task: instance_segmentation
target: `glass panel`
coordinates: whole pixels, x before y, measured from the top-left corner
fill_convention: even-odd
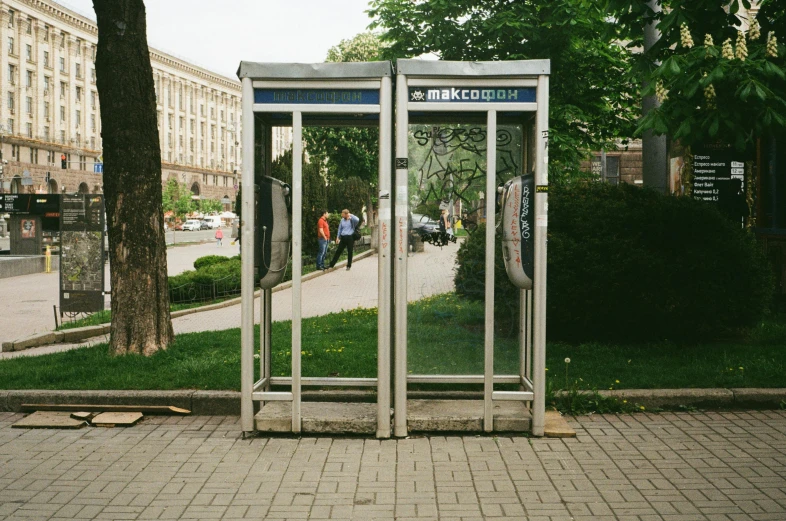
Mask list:
[[[412,374],[483,374],[485,275],[485,228],[487,208],[494,210],[496,193],[486,202],[487,134],[486,125],[476,124],[425,125],[415,124],[409,126],[409,201],[411,216],[408,267],[408,366]],[[521,175],[523,160],[523,134],[521,125],[499,125],[497,133],[497,180],[500,185],[515,175]],[[508,366],[513,359],[515,371],[517,364],[517,342],[513,342],[511,355],[507,346],[500,360]],[[498,268],[498,276],[504,276],[504,267]],[[511,343],[505,336],[505,346]]]
[[[368,182],[362,183],[359,178],[335,174],[328,181],[320,167],[320,159],[308,157],[306,153],[303,158],[302,183],[302,208],[292,208],[292,212],[302,211],[302,229],[301,340],[302,377],[374,378],[377,374],[378,286],[378,256],[370,251],[377,218],[376,212],[369,210],[371,194]],[[272,293],[272,376],[291,376],[292,291],[291,287]],[[271,127],[270,132],[270,176],[292,186],[292,149],[287,128]],[[361,220],[358,230],[363,234],[360,240],[352,241],[353,258],[350,271],[346,269],[350,242],[345,241],[339,257],[334,257],[340,246],[335,243],[344,208]],[[334,270],[317,270],[317,258],[319,254],[318,225],[324,209],[327,213],[330,240],[320,261],[327,269],[335,259]],[[292,280],[291,250],[283,281]],[[379,146],[375,140],[365,143],[370,148]]]

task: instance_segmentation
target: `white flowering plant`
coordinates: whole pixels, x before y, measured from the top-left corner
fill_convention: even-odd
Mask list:
[[[661,104],[642,119],[638,131],[652,130],[655,134],[667,134],[686,145],[720,139],[731,143],[739,150],[749,150],[756,140],[786,126],[786,50],[773,31],[762,37],[761,25],[754,18],[746,31],[738,30],[736,36],[716,40],[712,35],[691,34],[689,25],[683,23],[680,28],[682,45],[677,45],[672,52],[652,74],[652,80],[643,94],[657,96]],[[722,45],[716,45],[714,41],[723,41]],[[704,45],[693,45],[694,40]]]

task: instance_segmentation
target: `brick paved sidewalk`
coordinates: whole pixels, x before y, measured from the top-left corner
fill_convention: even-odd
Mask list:
[[[718,413],[679,413],[587,416],[569,420],[579,433],[577,439],[530,439],[522,437],[424,437],[402,440],[315,438],[240,438],[237,417],[150,417],[129,430],[88,428],[77,431],[19,430],[9,426],[22,415],[0,412],[0,520],[84,519],[242,519],[425,520],[614,520],[786,520],[786,411]]]

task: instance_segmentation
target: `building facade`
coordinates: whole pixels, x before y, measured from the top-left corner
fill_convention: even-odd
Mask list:
[[[3,163],[2,191],[22,193],[102,192],[101,162],[102,147],[100,110],[96,86],[95,57],[98,32],[95,22],[50,0],[0,0],[0,85],[2,89],[0,108],[0,147]],[[199,198],[223,200],[228,210],[234,201],[239,179],[241,94],[240,82],[211,72],[170,55],[151,48],[150,55],[155,84],[162,163],[162,185],[172,178],[185,185]],[[64,159],[68,168],[61,168]]]

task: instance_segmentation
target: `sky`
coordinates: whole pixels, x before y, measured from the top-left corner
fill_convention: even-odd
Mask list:
[[[329,48],[366,30],[371,20],[365,12],[368,8],[368,0],[146,0],[148,45],[224,76],[235,78],[240,61],[277,62],[323,62]],[[91,0],[55,0],[62,5],[94,20],[95,16]]]

